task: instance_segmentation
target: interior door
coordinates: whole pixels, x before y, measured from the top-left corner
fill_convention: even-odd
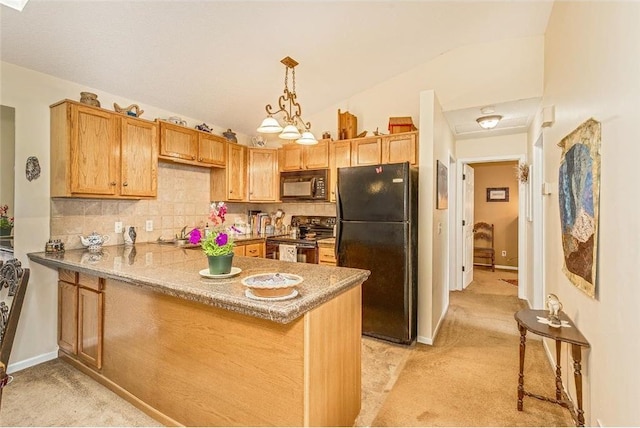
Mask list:
[[[474,235],[473,231],[474,225],[474,170],[470,165],[465,164],[463,170],[463,233],[464,240],[463,249],[463,289],[467,287],[473,280],[473,257]]]

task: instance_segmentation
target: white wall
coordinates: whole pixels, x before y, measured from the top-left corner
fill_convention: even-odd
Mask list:
[[[556,123],[544,131],[544,151],[545,181],[556,184],[561,152],[556,143],[591,116],[602,123],[601,171],[597,298],[592,299],[572,285],[562,272],[562,252],[557,189],[545,199],[545,266],[547,291],[557,294],[564,305],[564,309],[592,345],[584,359],[583,372],[586,376],[585,405],[587,426],[640,426],[638,407],[640,400],[640,339],[640,285],[638,269],[640,258],[640,192],[637,184],[638,160],[640,156],[640,117],[638,109],[640,94],[640,2],[556,2],[551,15],[545,42],[545,86],[543,105],[556,105]],[[562,356],[566,383],[573,384],[566,355]]]
[[[50,179],[49,106],[64,98],[79,100],[81,90],[97,93],[103,108],[111,109],[115,101],[121,106],[137,103],[136,101],[63,80],[4,62],[0,62],[0,104],[15,107],[15,213],[14,243],[15,255],[27,267],[31,267],[31,275],[10,360],[13,371],[56,356],[57,306],[57,276],[54,270],[27,261],[26,253],[44,251],[44,246],[50,235]],[[42,170],[40,178],[31,182],[26,181],[24,166],[29,156],[38,156]],[[142,117],[147,119],[164,118],[182,114],[140,104],[141,109],[145,111]],[[218,135],[225,131],[227,127],[210,124]],[[202,121],[182,116],[192,127]],[[238,141],[247,143],[248,137],[238,134]]]
[[[418,124],[421,104],[420,94],[421,90],[434,89],[438,95],[442,108],[446,111],[502,102],[542,96],[544,36],[538,36],[470,45],[451,50],[432,60],[338,103],[316,114],[308,117],[317,136],[327,129],[337,140],[337,109],[348,110],[357,116],[359,133],[366,130],[371,134],[376,128],[387,134],[389,116],[411,116],[415,125],[419,128]],[[381,61],[393,61],[382,57]]]
[[[420,167],[419,182],[418,285],[418,341],[429,344],[433,343],[440,322],[444,316],[448,305],[448,293],[447,272],[448,242],[448,211],[435,209],[436,181],[436,160],[449,166],[449,157],[453,151],[454,139],[434,91],[428,90],[420,93],[420,126],[423,130],[419,135],[419,163]],[[450,199],[450,210],[454,205]]]
[[[511,156],[516,157],[527,154],[527,133],[522,133],[512,135],[496,136],[472,139],[457,140],[455,144],[455,152],[458,159],[474,158],[507,157]]]

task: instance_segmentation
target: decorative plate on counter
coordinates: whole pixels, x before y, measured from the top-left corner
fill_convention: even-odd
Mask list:
[[[199,271],[199,273],[202,277],[214,279],[219,279],[228,278],[236,275],[243,271],[241,269],[237,267],[232,267],[230,272],[226,274],[210,274],[208,268]]]
[[[285,297],[289,298],[294,297],[293,292],[295,286],[303,282],[303,277],[294,274],[282,273],[266,273],[248,276],[241,281],[243,285],[247,286],[252,295],[256,297],[269,298],[276,298]]]

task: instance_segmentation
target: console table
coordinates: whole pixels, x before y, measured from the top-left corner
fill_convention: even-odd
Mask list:
[[[547,319],[548,311],[542,310],[523,309],[515,313],[514,317],[517,322],[520,333],[520,350],[518,396],[517,407],[519,411],[523,411],[523,401],[524,395],[563,406],[569,410],[577,426],[584,426],[584,412],[582,408],[582,388],[581,355],[582,348],[590,347],[589,343],[569,318],[563,311],[559,313],[560,320],[568,323],[570,327],[552,327],[538,321],[538,317]],[[556,395],[554,399],[529,392],[524,390],[524,361],[526,345],[526,337],[527,331],[554,340],[556,344]],[[563,392],[560,361],[561,342],[566,342],[571,348],[571,353],[574,363],[574,373],[576,393],[576,409]]]

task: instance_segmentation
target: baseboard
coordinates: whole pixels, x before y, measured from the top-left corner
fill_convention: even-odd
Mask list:
[[[10,364],[7,369],[7,373],[13,373],[42,363],[48,361],[58,358],[58,351],[56,350],[51,352],[43,354],[14,363]]]
[[[424,336],[417,336],[417,342],[420,343],[428,345],[433,345],[433,340]]]
[[[506,270],[511,270],[518,271],[518,267],[502,265],[495,265],[495,269]],[[474,263],[474,266],[491,267],[491,265],[489,264],[478,263]]]

